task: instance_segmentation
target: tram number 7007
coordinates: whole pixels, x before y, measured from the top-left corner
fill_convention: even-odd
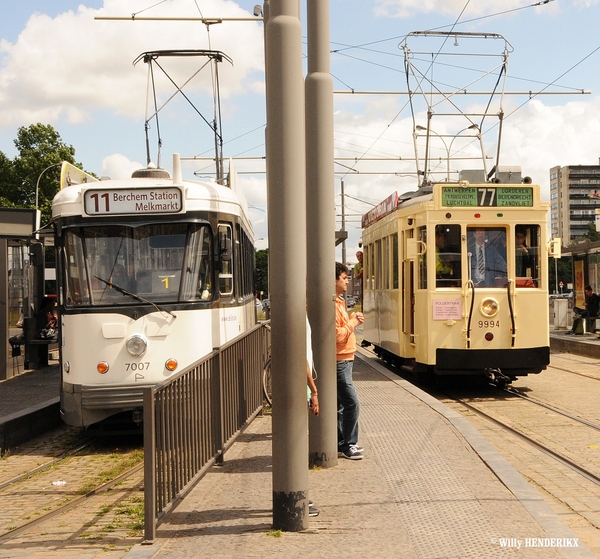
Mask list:
[[[479,320],[478,323],[478,327],[481,328],[499,328],[500,326],[500,322],[499,320],[493,321],[495,320]]]
[[[150,368],[150,363],[148,362],[141,362],[137,363],[133,362],[126,362],[125,365],[126,371],[138,371],[149,370]]]

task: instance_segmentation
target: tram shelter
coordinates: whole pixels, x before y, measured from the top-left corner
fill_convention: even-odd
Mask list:
[[[573,275],[574,301],[574,305],[583,308],[585,301],[584,287],[589,284],[597,294],[600,289],[600,241],[594,241],[592,242],[585,242],[562,249],[562,256],[571,256]]]
[[[44,294],[44,243],[35,236],[39,221],[39,211],[27,209],[0,208],[0,339],[5,340],[0,345],[0,382],[22,373],[30,357],[35,366],[38,362],[38,355],[43,351],[47,352],[48,346],[33,349],[33,336],[29,332],[33,326],[35,313]]]

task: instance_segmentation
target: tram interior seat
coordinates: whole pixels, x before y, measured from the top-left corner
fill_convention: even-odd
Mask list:
[[[536,287],[536,285],[533,278],[531,277],[517,277],[515,283],[516,287],[520,288],[535,287]]]

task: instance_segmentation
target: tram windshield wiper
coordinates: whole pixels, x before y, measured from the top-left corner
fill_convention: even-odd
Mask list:
[[[163,312],[168,314],[176,318],[177,316],[172,312],[167,309],[161,307],[155,303],[146,299],[123,288],[111,282],[99,277],[94,274],[94,277],[105,284],[109,287],[124,295],[128,296],[133,299],[149,304],[156,308],[159,312]]]

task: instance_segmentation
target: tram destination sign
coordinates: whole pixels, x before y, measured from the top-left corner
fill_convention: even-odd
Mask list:
[[[453,207],[533,207],[533,188],[520,186],[510,187],[479,186],[475,187],[442,186],[442,206]]]
[[[93,188],[85,191],[84,198],[84,207],[86,215],[110,215],[180,213],[183,209],[182,192],[178,187],[168,187],[160,188],[151,188],[109,189],[101,189]]]

